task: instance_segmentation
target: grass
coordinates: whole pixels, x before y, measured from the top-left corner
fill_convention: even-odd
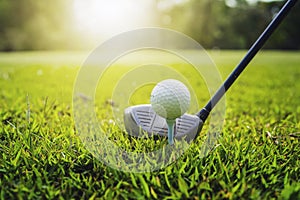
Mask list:
[[[300,52],[287,52],[265,51],[258,55],[226,95],[226,114],[225,123],[215,149],[204,158],[200,156],[201,144],[205,135],[201,135],[177,161],[163,169],[149,173],[132,173],[119,171],[105,165],[95,158],[83,145],[74,126],[72,107],[72,93],[74,81],[80,65],[86,54],[61,52],[57,53],[40,52],[0,54],[0,164],[0,199],[7,199],[115,199],[300,199],[300,193],[300,89]],[[165,144],[165,140],[160,141],[135,139],[128,139],[110,120],[109,111],[112,104],[101,102],[97,103],[99,119],[112,134],[110,139],[125,148],[133,148],[133,151],[140,151],[145,145],[150,148]],[[245,52],[239,51],[213,51],[211,55],[223,77],[227,76]],[[148,97],[144,95],[134,103],[149,102]],[[207,97],[204,93],[203,101],[200,106],[204,105]],[[195,83],[198,91],[202,88]],[[151,90],[150,86],[144,90]]]

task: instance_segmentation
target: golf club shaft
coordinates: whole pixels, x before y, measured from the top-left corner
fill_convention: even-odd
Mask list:
[[[260,49],[262,48],[265,43],[276,29],[278,26],[286,16],[298,0],[288,0],[268,26],[251,47],[245,56],[240,62],[229,76],[206,105],[197,115],[203,122],[206,120],[210,112],[224,95],[241,73],[247,66]]]

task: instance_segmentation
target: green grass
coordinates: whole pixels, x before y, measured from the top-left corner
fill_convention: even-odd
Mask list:
[[[280,52],[264,51],[257,56],[226,95],[226,112],[225,123],[215,149],[204,158],[200,156],[201,145],[205,135],[201,134],[179,160],[161,170],[148,173],[127,173],[110,168],[98,161],[83,145],[74,126],[72,107],[72,92],[75,79],[81,63],[87,54],[83,53],[49,52],[9,53],[0,53],[0,184],[0,199],[60,199],[95,199],[99,198],[108,199],[263,199],[300,199],[300,80],[300,52]],[[122,131],[109,122],[110,118],[109,114],[111,107],[110,103],[97,102],[99,121],[106,124],[106,130],[113,134],[109,138],[124,148],[129,148],[139,152],[145,146],[150,149],[165,144],[165,140],[159,141],[124,138]],[[214,51],[211,54],[224,79],[244,55],[244,51]],[[132,103],[149,102],[148,96],[135,94],[137,100],[132,100]],[[202,107],[207,101],[208,95],[204,93],[199,103]],[[202,86],[193,81],[198,90],[202,91]],[[151,86],[140,92],[150,91]],[[118,78],[112,76],[112,81]],[[179,63],[173,63],[175,67]]]

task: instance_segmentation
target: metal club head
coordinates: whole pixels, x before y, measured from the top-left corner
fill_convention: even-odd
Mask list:
[[[152,108],[150,104],[144,104],[146,105],[141,105],[129,107],[125,109],[124,116],[125,130],[130,134],[137,137],[141,137],[145,131],[150,136],[154,135],[167,136],[168,130],[166,120],[155,113]],[[203,123],[201,119],[195,115],[184,114],[179,118],[176,119],[175,129],[175,138],[178,139],[184,138],[185,140],[190,141],[194,139],[199,131],[201,130]]]

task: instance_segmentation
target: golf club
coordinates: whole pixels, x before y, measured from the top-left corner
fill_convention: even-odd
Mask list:
[[[203,108],[195,115],[185,114],[180,117],[176,119],[175,130],[175,138],[179,139],[183,137],[189,141],[194,139],[202,129],[203,124],[209,115],[211,111],[242,72],[269,38],[289,12],[294,5],[296,4],[297,0],[288,0],[281,9],[276,16],[271,22],[255,42],[248,51],[244,57],[213,96]],[[153,135],[167,136],[167,125],[165,119],[156,114],[152,109],[150,104],[143,105],[139,105],[130,107],[125,109],[124,114],[124,118],[125,128],[128,133],[135,136],[139,137],[142,130],[150,135],[155,134]]]

